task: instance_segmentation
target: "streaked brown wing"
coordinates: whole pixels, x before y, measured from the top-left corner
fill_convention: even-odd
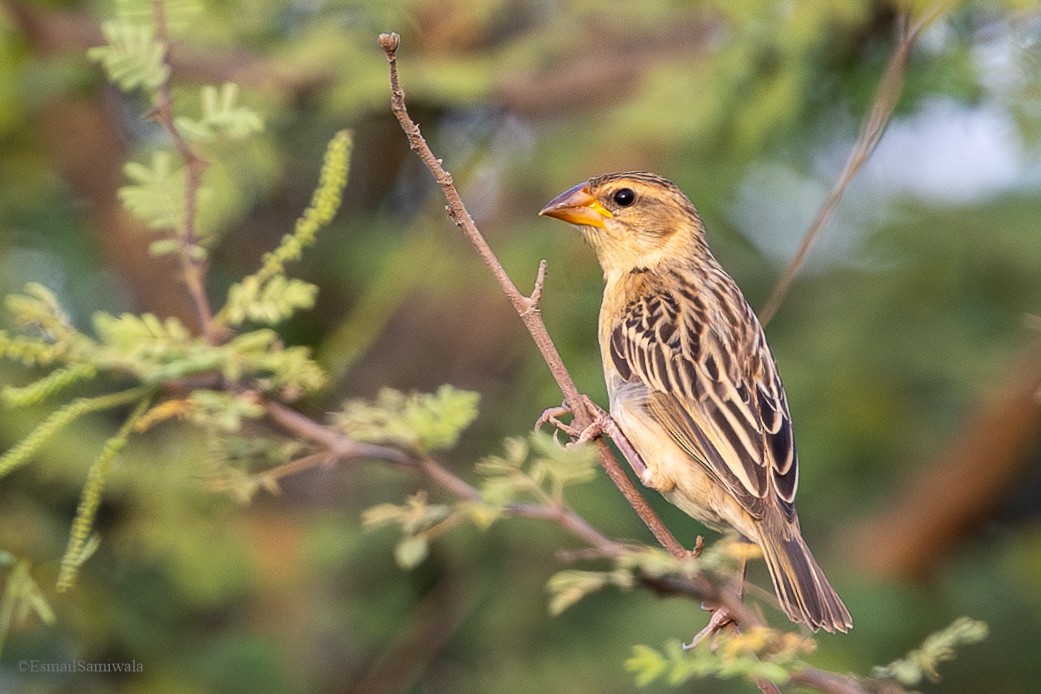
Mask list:
[[[677,444],[721,483],[752,516],[761,517],[770,494],[774,494],[790,518],[794,513],[792,505],[797,484],[797,462],[787,404],[769,351],[756,350],[740,364],[733,359],[734,346],[723,343],[727,337],[711,333],[697,306],[680,306],[693,297],[660,291],[629,304],[610,338],[610,356],[621,377],[628,382],[639,380],[651,391],[644,404],[648,414],[661,424]]]

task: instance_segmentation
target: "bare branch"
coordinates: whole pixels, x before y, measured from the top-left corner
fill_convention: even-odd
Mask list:
[[[391,107],[407,137],[410,147],[420,158],[440,187],[446,200],[449,216],[474,247],[482,261],[487,265],[528,330],[562,392],[579,428],[584,429],[592,423],[592,413],[587,411],[585,404],[543,322],[539,310],[532,310],[540,287],[538,281],[532,298],[524,296],[512,281],[477,227],[465,206],[450,174],[434,154],[421,134],[418,125],[409,117],[405,104],[404,93],[399,83],[396,60],[396,53],[401,38],[394,32],[379,35],[379,44],[386,54],[390,69]],[[687,552],[660,519],[626,474],[606,443],[598,438],[595,442],[603,468],[662,546],[675,556],[686,557]]]
[[[802,267],[810,251],[819,239],[852,182],[874,151],[890,122],[901,95],[911,51],[923,30],[953,5],[952,0],[941,0],[932,5],[919,21],[912,24],[909,18],[903,17],[901,24],[901,36],[880,82],[869,114],[852,148],[843,170],[825,199],[804,236],[795,255],[775,287],[759,315],[761,322],[765,325],[773,318]]]

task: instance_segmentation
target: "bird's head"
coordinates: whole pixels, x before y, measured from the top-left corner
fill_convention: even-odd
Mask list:
[[[554,217],[575,224],[596,252],[606,276],[620,275],[638,268],[652,268],[660,263],[685,259],[704,248],[704,227],[692,203],[675,184],[657,175],[643,172],[626,172],[598,176],[571,188],[555,198],[539,211],[540,215]]]

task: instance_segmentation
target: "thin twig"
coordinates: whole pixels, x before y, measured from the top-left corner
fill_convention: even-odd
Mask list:
[[[609,538],[601,533],[592,526],[581,516],[569,508],[562,506],[544,506],[532,504],[514,504],[507,507],[506,511],[509,515],[521,518],[537,519],[550,521],[565,529],[573,536],[580,539],[596,552],[599,557],[615,557],[622,553],[626,546],[622,543]]]
[[[547,260],[543,259],[540,262],[532,292],[529,297],[529,306],[526,312],[537,312],[541,310],[540,306],[546,278],[547,264]]]
[[[871,689],[864,686],[853,676],[839,674],[822,670],[816,668],[808,667],[792,671],[790,678],[791,683],[808,687],[827,694],[865,694],[870,691],[876,694],[906,694],[906,690],[892,683],[873,679]]]
[[[592,414],[586,410],[585,404],[543,322],[537,306],[542,284],[537,280],[533,296],[529,297],[519,291],[478,229],[465,206],[449,172],[442,166],[442,161],[435,156],[406,109],[404,93],[399,83],[396,61],[396,52],[401,38],[395,33],[380,34],[379,44],[385,53],[390,67],[391,107],[407,137],[410,147],[420,158],[440,187],[447,202],[448,215],[474,247],[481,259],[488,267],[525,325],[564,395],[579,428],[584,429],[592,423]],[[605,442],[598,438],[595,443],[602,467],[662,546],[675,556],[684,557],[689,554],[663,523],[629,478]]]
[[[901,36],[878,87],[870,112],[852,148],[843,170],[807,230],[793,259],[785,270],[759,315],[760,320],[765,326],[776,313],[805,262],[811,249],[819,239],[852,182],[874,151],[890,122],[901,95],[911,51],[923,30],[950,8],[954,3],[950,0],[942,0],[933,5],[918,22],[912,23],[906,16],[901,19]]]
[[[343,434],[275,401],[267,401],[265,405],[268,418],[287,432],[316,444],[323,449],[320,454],[312,454],[301,461],[332,460],[346,461],[360,459],[370,459],[417,469],[448,493],[462,500],[476,501],[482,498],[480,491],[428,456],[414,455],[392,447],[358,442]],[[508,505],[504,511],[509,516],[550,521],[598,552],[602,557],[613,557],[621,553],[625,545],[602,534],[570,508],[560,505],[521,504]],[[701,593],[698,597],[705,600],[711,595],[711,591]]]
[[[205,289],[205,265],[198,255],[199,243],[196,225],[198,196],[202,176],[207,164],[195,154],[175,123],[173,108],[172,90],[168,78],[158,88],[152,115],[170,137],[178,154],[185,165],[185,201],[182,219],[177,234],[180,245],[179,257],[184,281],[193,302],[202,333],[211,341],[216,342],[218,338],[214,331],[213,314]],[[163,0],[153,0],[153,12],[156,29],[156,40],[163,49],[163,63],[171,70],[171,48]]]

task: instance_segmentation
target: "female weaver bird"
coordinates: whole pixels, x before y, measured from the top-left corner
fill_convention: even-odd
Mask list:
[[[547,204],[539,213],[576,224],[599,258],[606,284],[599,319],[599,340],[612,418],[646,466],[642,481],[692,517],[719,531],[729,526],[760,547],[780,603],[791,620],[830,631],[848,631],[853,620],[803,540],[794,505],[798,476],[797,460],[788,405],[762,326],[734,281],[725,272],[707,248],[703,223],[689,199],[672,182],[651,173],[627,172],[598,176],[571,188]]]

